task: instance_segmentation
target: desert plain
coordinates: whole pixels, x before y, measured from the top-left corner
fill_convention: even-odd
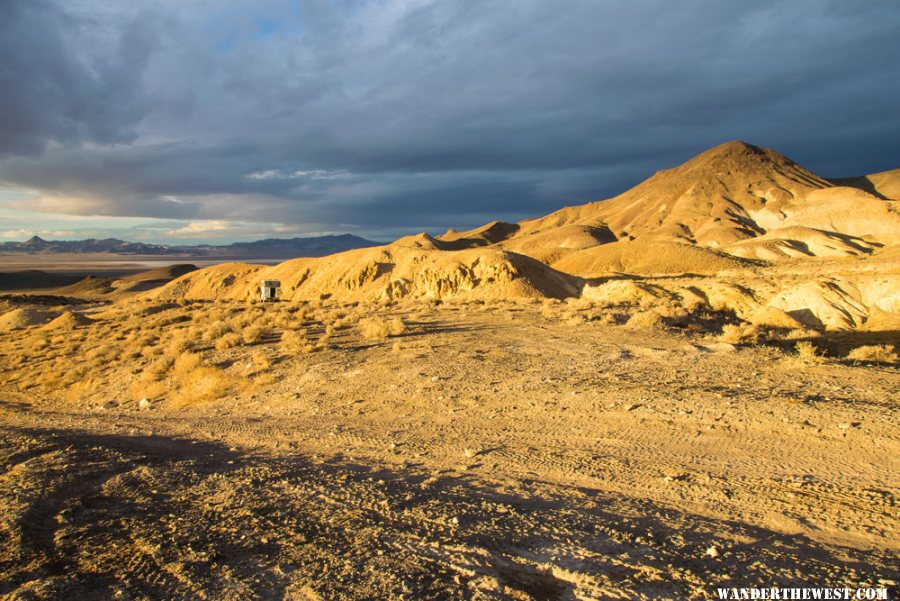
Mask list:
[[[12,599],[705,599],[723,586],[882,586],[894,590],[900,574],[897,496],[900,491],[900,367],[900,171],[828,181],[769,149],[731,141],[615,197],[514,224],[496,222],[468,232],[410,236],[382,246],[267,266],[231,263],[197,269],[184,265],[44,287],[28,283],[3,292],[0,305],[0,595]],[[277,302],[258,301],[260,282],[269,279],[281,284]]]

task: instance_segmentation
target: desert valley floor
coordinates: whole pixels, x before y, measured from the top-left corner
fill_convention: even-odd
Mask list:
[[[349,323],[364,307],[301,309],[284,303],[268,304],[266,318],[302,320],[310,343],[327,336],[327,344],[285,358],[275,334],[215,350],[217,318],[261,309],[237,303],[143,301],[97,314],[107,320],[66,327],[49,344],[69,347],[97,362],[93,395],[61,398],[27,377],[54,379],[54,355],[27,328],[6,332],[5,379],[0,406],[0,594],[12,599],[91,598],[214,598],[218,599],[433,598],[708,598],[716,586],[888,584],[898,578],[900,436],[894,404],[900,395],[900,369],[880,362],[801,360],[788,347],[730,344],[690,331],[628,327],[596,320],[587,308],[555,301],[507,303],[411,303],[377,308],[384,320],[399,318],[405,326],[389,338],[361,337]],[[242,392],[210,402],[140,403],[149,363],[161,360],[141,350],[145,331],[172,337],[194,328],[198,350],[213,353],[217,363],[248,374]],[[23,371],[12,357],[29,357],[46,365]],[[109,348],[131,368],[103,358]],[[339,320],[325,331],[325,312]]]

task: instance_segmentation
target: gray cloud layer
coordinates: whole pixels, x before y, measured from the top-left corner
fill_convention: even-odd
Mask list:
[[[274,0],[117,2],[97,0],[0,0],[5,18],[0,23],[0,183],[41,194],[6,204],[12,208],[78,214],[322,224],[343,230],[348,223],[373,232],[474,225],[493,218],[519,218],[614,194],[659,168],[671,166],[712,145],[734,137],[775,148],[825,175],[846,175],[900,167],[900,2],[817,0],[738,2],[643,0],[639,2],[499,0],[398,0],[329,2]]]

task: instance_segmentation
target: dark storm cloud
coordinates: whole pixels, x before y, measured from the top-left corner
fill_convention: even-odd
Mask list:
[[[18,208],[86,214],[353,225],[378,230],[474,225],[494,218],[516,219],[617,193],[660,168],[672,166],[713,145],[735,138],[776,148],[823,175],[864,173],[900,166],[900,42],[900,2],[803,0],[792,2],[682,1],[600,2],[386,0],[361,2],[236,1],[231,3],[158,1],[140,6],[96,0],[4,0],[8,18],[2,23],[0,85],[12,91],[0,98],[0,182],[41,193],[19,203]]]
[[[140,97],[140,73],[151,49],[153,32],[145,30],[135,23],[123,23],[121,33],[108,55],[94,56],[90,47],[76,47],[71,41],[87,24],[45,0],[4,0],[0,22],[0,89],[4,90],[0,96],[0,155],[39,154],[51,142],[66,145],[85,143],[105,144],[131,141],[135,135],[132,128],[146,109]]]

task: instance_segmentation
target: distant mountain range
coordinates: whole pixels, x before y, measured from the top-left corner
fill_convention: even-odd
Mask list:
[[[133,242],[113,238],[103,239],[67,240],[48,241],[36,236],[24,242],[0,242],[0,254],[93,254],[98,253],[122,255],[145,255],[206,257],[234,259],[285,259],[299,257],[318,257],[353,249],[375,246],[379,243],[349,234],[301,238],[281,239],[267,239],[251,242],[241,242],[225,245],[164,245]]]

